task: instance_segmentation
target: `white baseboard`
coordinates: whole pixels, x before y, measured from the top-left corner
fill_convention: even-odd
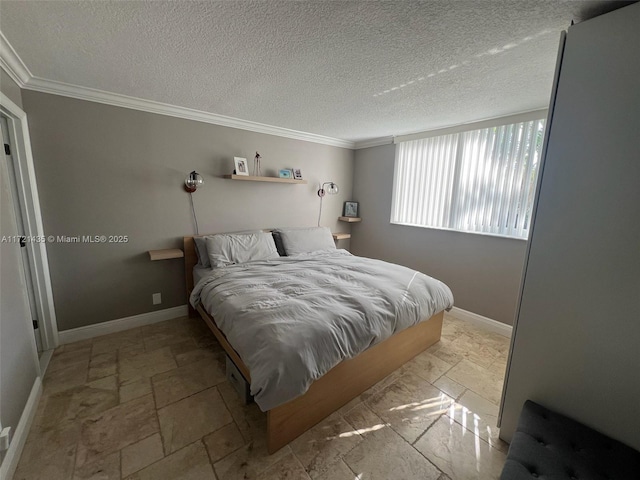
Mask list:
[[[42,391],[42,386],[41,377],[36,377],[31,391],[17,426],[11,440],[9,447],[0,467],[0,479],[11,480],[15,472],[30,430],[33,421],[35,416]]]
[[[511,337],[512,333],[512,326],[508,325],[472,312],[461,309],[457,307],[453,307],[449,313],[453,316],[473,324],[479,327],[504,336],[507,337]]]
[[[60,344],[65,344],[117,332],[141,326],[160,322],[188,315],[188,310],[187,305],[183,305],[162,310],[155,311],[100,323],[59,332],[59,340]]]

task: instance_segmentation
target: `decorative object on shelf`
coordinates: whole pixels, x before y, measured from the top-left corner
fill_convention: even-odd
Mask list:
[[[344,204],[344,209],[343,216],[346,217],[358,217],[358,206],[359,206],[358,202],[346,201]]]
[[[359,217],[348,217],[342,216],[337,219],[340,221],[350,223],[360,222],[363,220]]]
[[[320,203],[318,219],[318,226],[320,226],[321,215],[322,211],[322,204],[323,198],[326,194],[333,195],[339,193],[339,189],[338,185],[331,181],[332,182],[326,182],[321,184],[317,194],[320,198]],[[326,188],[325,190],[325,186],[329,186]]]
[[[246,158],[240,157],[234,157],[235,173],[237,175],[249,176],[249,172]]]
[[[291,179],[292,177],[292,171],[288,169],[283,169],[279,170],[279,178],[287,179]]]
[[[257,151],[256,154],[254,158],[254,168],[253,175],[256,176],[261,176],[261,156]]]
[[[298,168],[294,168],[293,171],[293,178],[296,180],[302,180],[303,178],[301,171],[302,170]]]
[[[204,182],[201,176],[194,169],[185,180],[185,190],[190,193],[192,193],[196,191],[198,187],[202,186]]]

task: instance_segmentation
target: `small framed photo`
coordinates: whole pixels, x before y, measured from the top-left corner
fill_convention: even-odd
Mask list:
[[[344,212],[343,216],[348,217],[358,217],[358,206],[359,206],[358,202],[357,202],[348,201],[344,203]]]
[[[291,179],[292,177],[292,171],[288,169],[283,169],[279,170],[279,178],[287,179]]]
[[[237,175],[249,176],[249,171],[247,162],[246,158],[238,157],[234,157],[235,173]]]
[[[296,180],[303,180],[301,169],[297,168],[294,168],[293,171],[293,178]]]

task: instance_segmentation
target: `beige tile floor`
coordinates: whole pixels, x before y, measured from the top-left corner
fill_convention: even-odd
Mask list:
[[[225,480],[244,479],[393,480],[430,479],[498,479],[508,446],[498,439],[496,420],[508,348],[508,339],[476,328],[446,314],[441,341],[273,455],[267,455],[265,441],[266,416],[254,404],[245,407],[225,378],[223,352],[201,320],[182,318],[66,345],[56,350],[45,377],[43,395],[14,479],[148,479]]]

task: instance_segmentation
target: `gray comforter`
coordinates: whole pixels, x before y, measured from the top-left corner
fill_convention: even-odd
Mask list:
[[[449,288],[441,282],[411,269],[377,260],[354,256],[343,250],[332,250],[214,269],[194,287],[190,300],[192,305],[203,304],[251,372],[251,393],[262,410],[266,411],[304,394],[312,383],[344,359],[351,358],[394,334],[453,306],[453,297]]]

